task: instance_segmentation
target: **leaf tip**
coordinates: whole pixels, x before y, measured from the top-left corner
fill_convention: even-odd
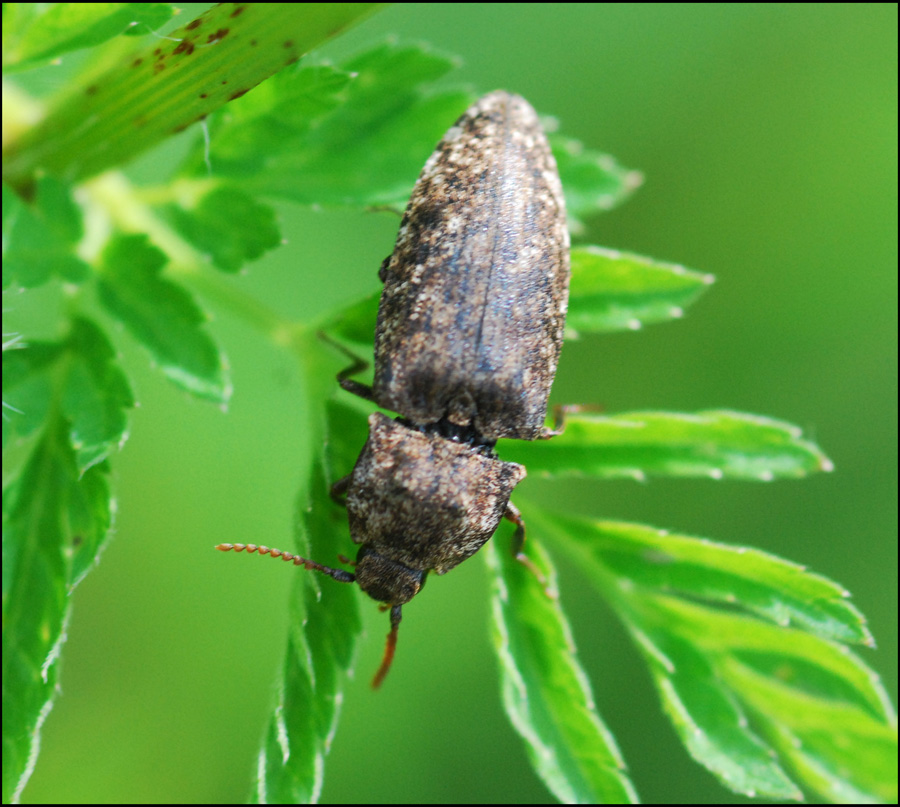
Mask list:
[[[638,189],[644,182],[644,175],[642,172],[635,170],[629,170],[624,177],[624,184],[627,190],[632,191]]]

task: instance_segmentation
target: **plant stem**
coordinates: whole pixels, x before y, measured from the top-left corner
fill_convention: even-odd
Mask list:
[[[199,121],[229,101],[235,99],[374,10],[379,4],[361,3],[219,3],[167,37],[155,39],[71,91],[56,104],[42,121],[23,133],[3,151],[3,178],[23,196],[29,196],[38,170],[75,182],[125,163],[153,145]]]

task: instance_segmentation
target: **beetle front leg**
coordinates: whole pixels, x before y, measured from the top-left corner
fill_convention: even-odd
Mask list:
[[[517,526],[513,537],[511,549],[514,557],[528,566],[530,562],[524,554],[524,544],[526,535],[525,530],[525,523],[520,511],[512,502],[508,502],[503,516]]]
[[[550,586],[545,576],[524,552],[526,533],[525,523],[520,512],[516,506],[509,502],[504,513],[504,517],[516,525],[516,529],[512,541],[511,547],[512,553],[516,560],[526,567],[539,581],[548,597],[556,599],[558,595]]]
[[[348,475],[333,483],[330,488],[330,496],[334,502],[342,506],[346,507],[346,502],[348,490],[352,475]]]

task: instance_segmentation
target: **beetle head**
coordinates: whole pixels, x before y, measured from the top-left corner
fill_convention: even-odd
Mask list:
[[[364,592],[374,599],[392,606],[397,606],[408,602],[421,590],[428,572],[410,569],[401,563],[385,557],[367,546],[362,546],[357,556],[355,570],[356,581]]]

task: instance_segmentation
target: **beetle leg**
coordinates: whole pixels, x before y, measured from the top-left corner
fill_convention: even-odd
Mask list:
[[[533,562],[524,552],[524,547],[526,534],[525,523],[518,508],[509,501],[503,516],[516,525],[511,547],[514,558],[524,565],[537,579],[542,585],[547,596],[554,600],[558,597],[555,591],[550,587],[546,578]]]
[[[518,508],[512,502],[508,502],[504,513],[504,517],[516,525],[516,530],[514,534],[512,545],[512,552],[516,559],[528,565],[530,562],[524,554],[525,530],[525,523]]]
[[[330,489],[330,496],[334,502],[342,506],[346,506],[347,493],[352,475],[348,475],[333,483]]]
[[[368,369],[369,362],[355,354],[323,331],[318,331],[319,338],[326,342],[349,358],[353,363],[338,373],[337,378],[341,388],[364,399],[377,403],[374,397],[374,391],[371,386],[354,380],[349,377]]]
[[[565,430],[566,415],[583,412],[600,412],[604,411],[604,407],[594,404],[556,404],[553,408],[554,424],[552,429],[545,427],[536,439],[549,439],[563,434]]]
[[[390,261],[392,256],[388,255],[383,261],[379,268],[378,275],[381,282],[384,283],[386,282]]]

